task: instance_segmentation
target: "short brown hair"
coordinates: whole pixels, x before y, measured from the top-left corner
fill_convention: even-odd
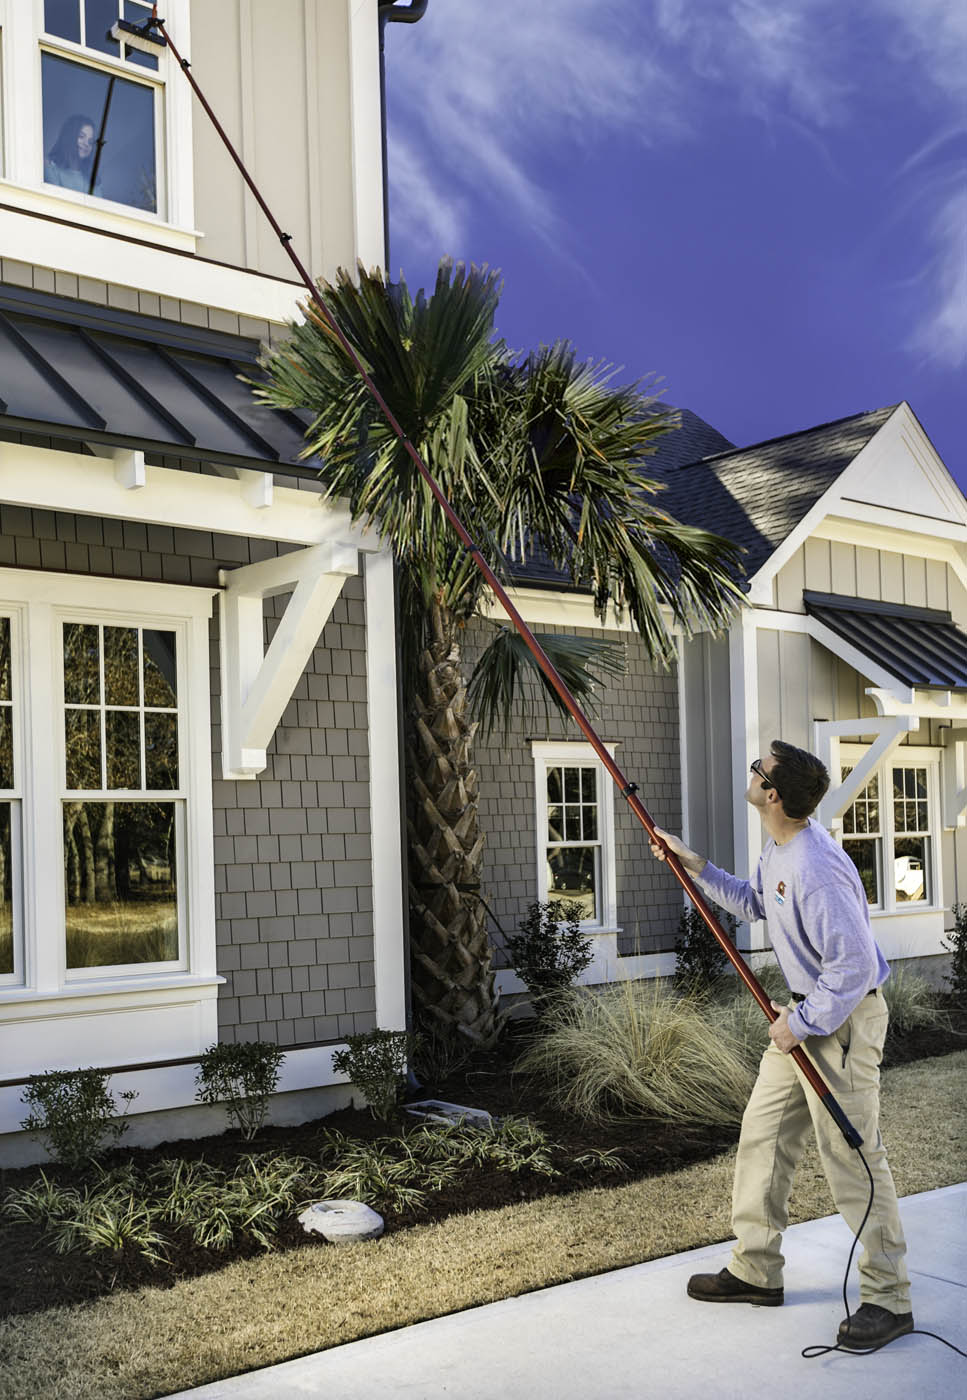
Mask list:
[[[776,761],[768,777],[780,794],[784,812],[789,819],[800,820],[810,816],[819,804],[829,787],[830,781],[829,773],[820,759],[804,750],[778,739],[771,742],[770,753]]]

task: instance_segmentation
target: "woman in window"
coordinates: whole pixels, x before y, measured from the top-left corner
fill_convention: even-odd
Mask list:
[[[65,119],[55,142],[45,159],[44,170],[45,182],[87,193],[98,193],[99,186],[91,190],[91,179],[95,147],[95,126],[90,118],[82,114],[74,114]]]

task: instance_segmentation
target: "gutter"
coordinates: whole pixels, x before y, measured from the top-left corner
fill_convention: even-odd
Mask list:
[[[390,268],[390,248],[389,225],[387,134],[385,67],[385,29],[387,23],[397,22],[412,24],[418,22],[426,12],[428,0],[411,0],[405,7],[394,0],[378,0],[380,101],[381,111],[381,139],[384,251],[384,266],[388,279]]]

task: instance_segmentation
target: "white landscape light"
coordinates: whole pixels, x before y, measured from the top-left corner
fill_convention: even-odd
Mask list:
[[[153,18],[148,18],[142,23],[137,24],[121,18],[110,27],[107,37],[113,40],[157,57],[157,51],[167,45],[164,35],[155,31]]]

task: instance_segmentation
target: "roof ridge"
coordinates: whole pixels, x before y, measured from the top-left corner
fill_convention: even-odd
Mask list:
[[[769,438],[724,452],[710,455],[684,465],[677,470],[683,471],[698,465],[704,465],[775,443],[798,437],[879,413],[896,411],[902,401],[884,406],[874,410],[865,410],[807,428]]]

